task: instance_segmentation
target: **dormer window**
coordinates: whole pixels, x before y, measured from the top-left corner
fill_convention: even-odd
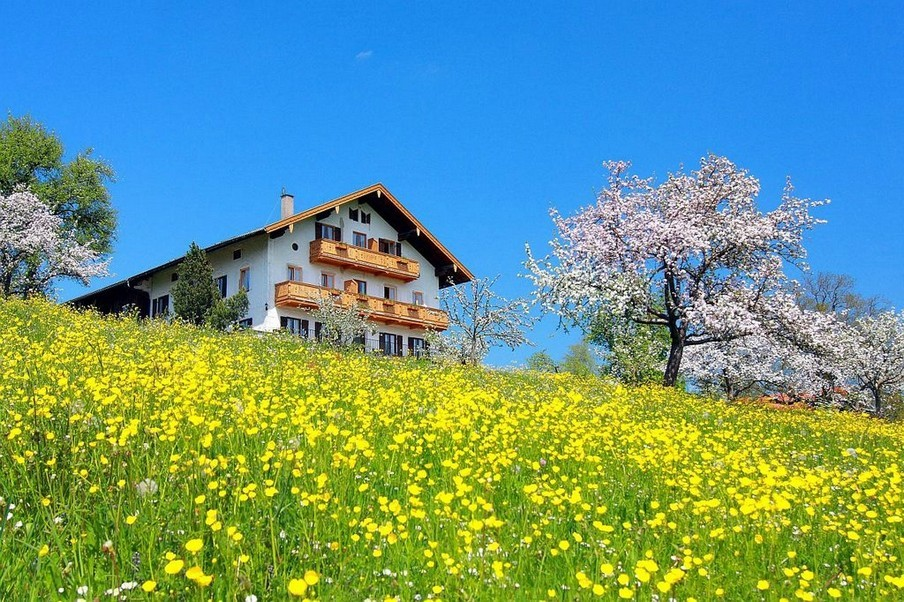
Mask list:
[[[315,239],[327,239],[337,241],[341,241],[341,228],[320,222],[315,222]]]
[[[368,213],[363,211],[360,211],[360,220],[362,224],[370,224],[371,222],[371,213]]]

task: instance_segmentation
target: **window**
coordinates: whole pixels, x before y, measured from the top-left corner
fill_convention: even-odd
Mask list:
[[[363,280],[357,280],[356,283],[357,289],[357,293],[362,295],[366,295],[367,293],[367,282]]]
[[[352,241],[353,245],[359,247],[363,248],[367,248],[367,235],[363,233],[359,232],[353,232],[353,237]]]
[[[424,306],[424,296],[423,292],[419,291],[413,291],[412,294],[412,303],[415,305]]]
[[[359,221],[359,211],[357,208],[353,208],[349,207],[348,214],[349,212],[349,219],[353,221]]]
[[[174,272],[171,276],[171,282],[176,282],[178,279],[178,273]]]
[[[389,300],[397,300],[397,290],[395,286],[388,286],[384,286],[384,293],[383,298]]]
[[[395,241],[380,238],[379,241],[379,250],[380,252],[398,256],[401,256],[401,244]]]
[[[241,258],[242,256],[242,251],[241,249],[237,249],[233,251],[233,260],[237,260]]]
[[[215,285],[219,292],[221,298],[225,298],[227,295],[227,278],[226,274],[216,278],[215,281]]]
[[[288,278],[289,281],[302,282],[302,268],[298,266],[292,265],[291,264],[287,266]]]
[[[238,322],[238,328],[241,329],[246,329],[251,327],[252,325],[252,319],[250,318],[246,318],[241,320]]]
[[[427,346],[424,339],[415,337],[408,337],[408,354],[411,356],[420,358],[426,355]]]
[[[250,291],[250,267],[245,267],[240,270],[239,275],[239,290]]]
[[[281,327],[291,333],[307,339],[309,322],[305,319],[294,318],[290,317],[280,317]]]
[[[319,322],[315,322],[314,333],[315,339],[319,341],[321,340],[323,333],[322,334],[323,328],[323,323]]]
[[[327,239],[337,241],[341,241],[341,228],[319,222],[315,222],[315,239]]]
[[[360,213],[360,219],[361,223],[366,224],[370,224],[371,222],[371,214],[367,213],[362,210]]]
[[[298,251],[299,246],[298,245],[297,243],[292,243],[291,247],[293,251]]]
[[[389,333],[379,333],[379,348],[385,355],[396,356],[402,356],[402,335],[397,335]]]
[[[151,315],[153,317],[166,316],[169,312],[169,295],[163,295],[152,300]]]
[[[335,288],[335,279],[334,274],[323,272],[321,275],[321,286],[328,288]]]

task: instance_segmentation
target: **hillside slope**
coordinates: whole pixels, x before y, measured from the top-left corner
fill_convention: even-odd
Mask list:
[[[243,334],[229,336],[184,327],[75,313],[45,302],[0,302],[0,591],[1,599],[92,599],[107,592],[135,599],[154,597],[189,599],[278,599],[291,595],[329,599],[590,599],[594,598],[759,599],[888,599],[904,595],[904,507],[902,477],[904,428],[859,416],[817,411],[779,411],[714,402],[654,387],[634,390],[566,376],[449,368],[305,346],[288,336]]]

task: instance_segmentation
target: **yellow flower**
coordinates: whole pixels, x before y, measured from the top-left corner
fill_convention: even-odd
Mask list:
[[[619,597],[623,599],[630,599],[634,597],[634,593],[633,590],[625,587],[619,589]]]
[[[185,577],[189,579],[194,580],[204,576],[203,570],[200,566],[196,565],[188,569],[185,573]]]
[[[132,525],[136,522],[137,518],[137,517],[133,515],[129,515],[131,516],[126,517],[125,521],[127,525]]]
[[[762,591],[768,590],[770,586],[769,582],[766,580],[759,580],[757,584],[757,589],[761,590]]]
[[[567,551],[570,547],[570,543],[566,540],[562,540],[558,543],[558,547],[563,551]]]
[[[170,561],[165,565],[164,570],[167,574],[172,575],[178,574],[184,566],[184,561],[180,559],[175,559]]]
[[[315,570],[309,570],[304,573],[303,579],[307,585],[312,586],[316,585],[319,581],[319,575]]]
[[[39,549],[38,553],[38,557],[42,557],[46,556],[49,552],[49,547],[46,543]]]
[[[291,579],[288,585],[288,593],[293,596],[300,597],[304,595],[308,588],[308,585],[304,579]]]
[[[202,587],[206,587],[211,583],[213,579],[213,575],[206,575],[202,573],[201,575],[194,579],[195,583]]]
[[[186,550],[192,553],[196,553],[203,548],[203,540],[199,538],[195,538],[188,541],[185,545]]]
[[[156,586],[156,582],[152,580],[148,580],[143,583],[141,587],[143,591],[149,593],[155,590]]]

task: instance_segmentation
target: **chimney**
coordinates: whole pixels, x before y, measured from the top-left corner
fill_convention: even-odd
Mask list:
[[[294,215],[294,196],[286,192],[284,187],[281,194],[281,219],[284,219]]]

